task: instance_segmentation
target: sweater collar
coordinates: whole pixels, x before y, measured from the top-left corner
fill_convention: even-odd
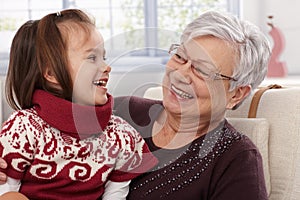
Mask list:
[[[77,138],[83,139],[88,137],[94,134],[101,133],[106,127],[110,119],[112,112],[113,99],[111,95],[107,94],[108,100],[106,104],[99,106],[88,106],[84,105],[76,104],[67,100],[57,97],[45,91],[41,90],[35,90],[33,97],[33,101],[34,107],[40,117],[53,127],[61,131],[69,134]]]

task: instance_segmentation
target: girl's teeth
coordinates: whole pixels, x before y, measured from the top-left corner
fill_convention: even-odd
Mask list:
[[[93,81],[93,84],[97,86],[105,86],[106,85],[106,81],[102,80],[96,80],[98,81]]]

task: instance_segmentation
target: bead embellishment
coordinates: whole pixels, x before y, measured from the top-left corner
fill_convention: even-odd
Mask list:
[[[183,152],[175,158],[166,163],[158,166],[150,173],[154,173],[155,175],[139,184],[131,187],[131,191],[134,190],[144,189],[148,187],[149,184],[155,180],[161,180],[159,184],[148,189],[141,197],[145,197],[155,191],[162,190],[165,192],[161,192],[160,198],[164,198],[171,194],[188,186],[194,181],[200,178],[201,175],[217,157],[221,156],[234,142],[241,139],[241,135],[237,132],[233,131],[225,124],[224,126],[214,131],[207,134],[203,140],[198,140],[194,142]],[[171,185],[174,187],[166,190],[167,186]],[[147,175],[145,173],[145,178]]]

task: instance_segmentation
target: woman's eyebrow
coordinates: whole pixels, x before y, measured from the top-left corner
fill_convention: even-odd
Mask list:
[[[189,56],[188,57],[188,59],[194,61],[194,62],[205,63],[209,64],[214,67],[214,69],[218,70],[219,69],[212,60],[209,55],[205,54],[208,59],[203,58],[199,58],[193,59],[195,58],[190,58],[186,47],[184,47],[186,46],[182,44],[183,49],[182,47],[181,50],[182,51],[186,54],[185,55]]]

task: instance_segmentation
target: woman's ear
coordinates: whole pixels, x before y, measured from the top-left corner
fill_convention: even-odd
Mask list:
[[[226,107],[227,109],[231,109],[233,108],[249,95],[251,91],[251,86],[249,85],[245,86],[243,86],[239,87],[233,91],[229,93],[229,99]]]
[[[43,75],[45,79],[49,82],[53,84],[57,84],[55,85],[59,84],[57,80],[52,71],[48,68],[47,68]]]

